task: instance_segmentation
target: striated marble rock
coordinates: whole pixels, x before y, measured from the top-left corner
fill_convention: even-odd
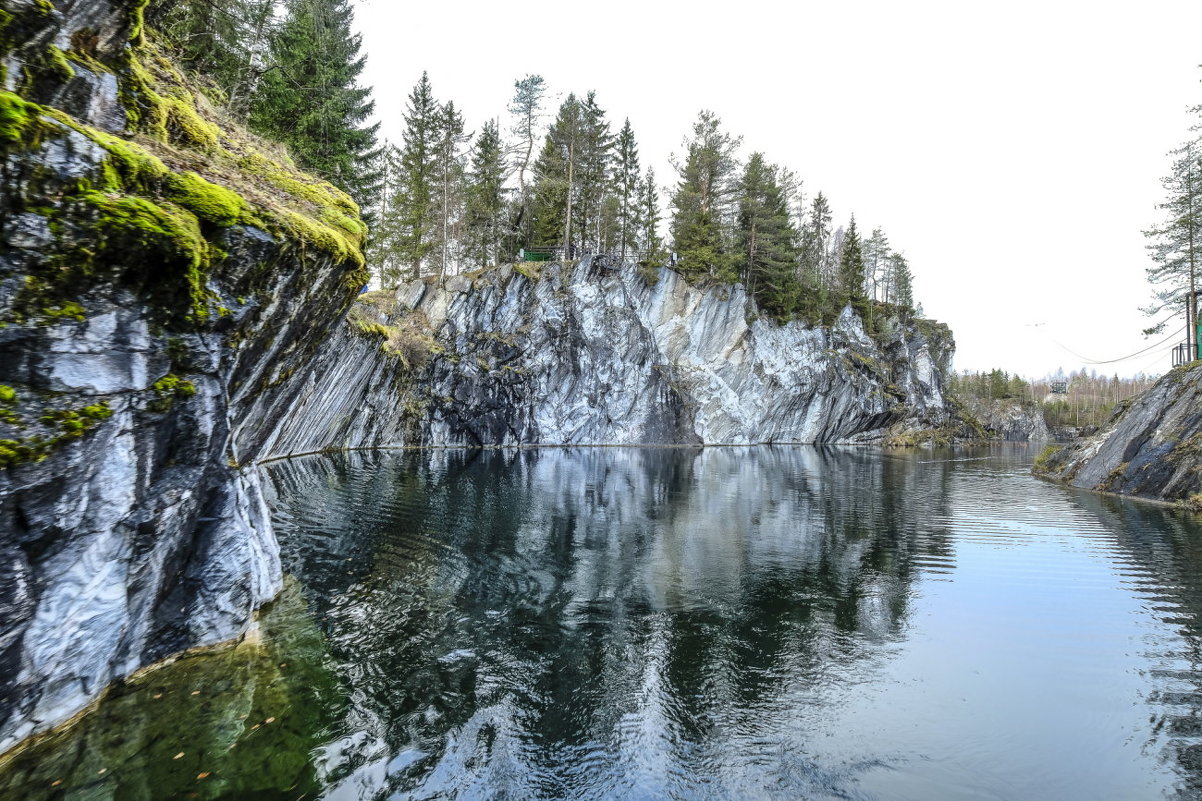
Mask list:
[[[1197,507],[1202,493],[1202,362],[1173,369],[1142,395],[1120,405],[1109,422],[1093,435],[1047,451],[1036,463],[1036,472],[1079,488],[1116,493],[1164,501],[1181,502]]]
[[[447,280],[445,287],[418,280],[392,293],[374,293],[365,315],[386,328],[417,320],[429,337],[427,361],[407,367],[371,334],[359,335],[350,327],[334,336],[295,380],[295,402],[268,417],[281,421],[267,439],[266,454],[276,457],[334,447],[607,444],[739,444],[773,442],[879,442],[902,431],[929,432],[952,423],[942,386],[954,346],[947,328],[928,321],[886,323],[887,334],[875,342],[849,307],[830,330],[760,318],[741,287],[698,288],[666,268],[650,284],[634,266],[598,270],[586,259],[577,264],[546,264],[535,279],[509,266]]]

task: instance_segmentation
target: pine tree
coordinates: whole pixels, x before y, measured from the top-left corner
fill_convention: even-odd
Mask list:
[[[546,91],[544,78],[538,75],[528,75],[522,79],[515,81],[515,93],[508,110],[515,116],[513,131],[517,139],[516,148],[518,152],[516,160],[520,191],[524,195],[526,191],[526,173],[529,168],[537,137],[543,98]]]
[[[863,248],[865,267],[865,284],[867,288],[867,294],[874,300],[883,300],[882,296],[887,289],[888,258],[891,252],[889,240],[880,227],[876,227],[872,232],[871,236],[864,241]]]
[[[519,187],[512,214],[509,233],[514,241],[529,243],[533,239],[533,193],[527,179],[542,117],[542,105],[546,90],[544,79],[538,75],[528,75],[522,79],[515,81],[515,92],[508,109],[514,118],[512,132],[516,140],[512,154],[517,171]]]
[[[494,119],[484,124],[472,147],[467,207],[467,261],[477,267],[485,267],[499,262],[502,256],[506,209],[505,190],[504,186],[507,173],[507,164],[498,124]]]
[[[710,111],[702,111],[693,127],[693,136],[684,142],[685,152],[683,160],[673,160],[680,178],[672,202],[674,210],[671,227],[674,247],[680,257],[679,268],[686,274],[703,276],[720,281],[732,281],[736,279],[732,241],[733,201],[736,189],[737,162],[734,154],[742,141],[722,131],[719,118]]]
[[[435,205],[434,187],[436,179],[441,109],[433,94],[428,74],[424,72],[409,96],[404,117],[406,125],[399,162],[400,172],[397,179],[397,193],[392,205],[395,218],[397,257],[407,268],[412,277],[424,274],[427,260],[435,246],[435,232],[438,217]]]
[[[1202,138],[1187,143],[1172,152],[1173,159],[1171,172],[1162,181],[1167,197],[1158,207],[1165,212],[1165,222],[1143,233],[1151,240],[1147,246],[1155,265],[1147,269],[1148,280],[1157,287],[1154,304],[1143,311],[1149,315],[1158,314],[1168,307],[1184,307],[1186,338],[1191,359],[1198,357],[1197,334],[1197,315],[1198,269],[1202,264]],[[1158,333],[1164,324],[1148,329],[1145,334]]]
[[[348,0],[287,0],[284,19],[271,38],[272,69],[265,72],[257,85],[250,118],[252,128],[289,146],[299,166],[346,190],[364,208],[373,207],[380,188],[379,155],[376,140],[377,125],[363,126],[372,112],[371,89],[356,85],[366,60],[360,55],[360,37],[352,32],[353,10]]]
[[[795,267],[797,260],[797,235],[790,218],[788,206],[778,180],[779,169],[765,161],[759,152],[751,154],[745,167],[740,185],[737,237],[740,276],[748,290],[762,308],[779,318],[790,318],[798,306],[800,290],[796,277]]]
[[[639,215],[638,189],[641,175],[638,150],[630,120],[627,118],[615,141],[615,190],[618,204],[617,215],[618,232],[615,243],[621,258],[625,259],[629,252],[635,250]]]

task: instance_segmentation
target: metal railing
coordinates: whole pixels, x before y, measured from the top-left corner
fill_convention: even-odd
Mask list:
[[[519,260],[529,262],[574,260],[592,256],[594,266],[616,268],[623,263],[633,263],[637,264],[650,258],[652,254],[648,251],[642,251],[627,249],[623,255],[621,249],[597,250],[588,250],[575,246],[569,247],[523,248],[519,253]]]
[[[1181,343],[1174,347],[1172,353],[1172,366],[1175,368],[1188,363],[1194,360],[1191,356],[1190,351],[1190,345],[1187,343]]]

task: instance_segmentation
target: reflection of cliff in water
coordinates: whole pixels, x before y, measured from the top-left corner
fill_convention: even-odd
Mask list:
[[[345,738],[330,750],[332,777],[360,787],[548,795],[586,791],[571,784],[596,771],[666,790],[698,760],[717,759],[731,737],[751,737],[777,707],[810,692],[817,701],[839,684],[849,663],[882,657],[878,645],[900,635],[916,570],[946,567],[951,551],[943,527],[950,470],[854,449],[738,448],[372,454],[295,461],[272,466],[286,567],[301,576],[351,690],[357,711]]]
[[[1073,496],[1076,503],[1098,517],[1115,536],[1123,555],[1124,578],[1137,589],[1147,608],[1178,635],[1170,642],[1153,641],[1145,644],[1153,653],[1158,689],[1147,698],[1155,719],[1154,728],[1156,739],[1164,744],[1169,758],[1175,759],[1184,784],[1178,797],[1191,799],[1202,797],[1202,546],[1197,517],[1168,507],[1080,491]]]

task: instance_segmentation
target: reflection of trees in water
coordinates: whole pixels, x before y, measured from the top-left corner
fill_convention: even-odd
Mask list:
[[[792,686],[839,681],[840,671],[900,631],[919,556],[950,557],[943,520],[950,470],[856,449],[743,448],[735,449],[596,449],[507,452],[427,452],[297,461],[271,468],[280,501],[287,564],[302,575],[317,608],[329,616],[328,634],[353,696],[387,746],[377,756],[345,754],[340,776],[366,760],[410,753],[392,786],[407,786],[424,775],[427,787],[509,781],[536,795],[561,792],[597,754],[637,772],[646,761],[639,751],[663,749],[664,768],[697,760],[702,741],[721,741],[723,726],[752,732]]]
[[[1101,520],[1108,530],[1114,533],[1119,548],[1129,561],[1123,574],[1145,601],[1145,607],[1179,636],[1161,646],[1173,649],[1156,655],[1164,666],[1155,679],[1166,688],[1155,692],[1148,698],[1156,714],[1155,739],[1163,739],[1183,781],[1179,797],[1194,799],[1202,795],[1202,538],[1196,517],[1164,506],[1081,492],[1074,496],[1074,502]]]

